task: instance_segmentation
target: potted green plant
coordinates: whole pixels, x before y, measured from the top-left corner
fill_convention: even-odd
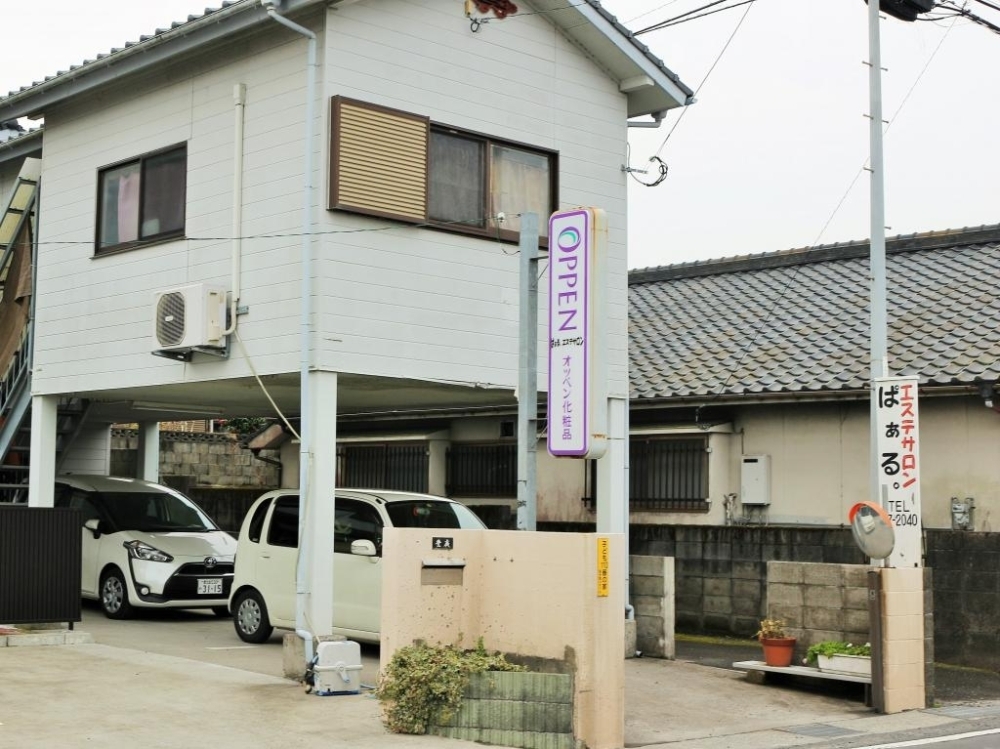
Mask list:
[[[843,641],[823,641],[812,645],[807,649],[805,661],[807,665],[818,667],[820,671],[842,674],[862,676],[871,676],[871,647],[869,643],[858,645]]]
[[[760,628],[755,635],[762,646],[765,664],[769,666],[782,667],[790,666],[793,659],[796,638],[789,636],[785,629],[786,625],[784,619],[766,618],[760,621]]]

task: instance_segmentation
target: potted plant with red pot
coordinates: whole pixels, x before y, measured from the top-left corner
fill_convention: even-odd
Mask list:
[[[785,629],[785,621],[781,619],[765,618],[760,623],[760,628],[756,635],[762,646],[765,664],[769,666],[782,667],[790,666],[793,660],[796,638],[789,636]]]

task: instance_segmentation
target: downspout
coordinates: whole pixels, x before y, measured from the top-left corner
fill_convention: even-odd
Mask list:
[[[232,210],[231,287],[229,315],[228,324],[222,335],[229,335],[235,332],[237,325],[237,306],[241,293],[242,218],[242,195],[244,171],[244,143],[246,91],[246,84],[234,84],[233,94],[234,104],[234,164]]]
[[[272,20],[307,38],[307,69],[304,147],[301,264],[300,377],[301,413],[300,417],[299,544],[299,561],[304,557],[307,497],[311,470],[311,440],[312,424],[308,377],[311,355],[311,240],[312,176],[313,170],[312,151],[317,49],[317,37],[313,32],[281,16],[277,11],[282,0],[260,0]],[[300,562],[297,566],[296,623],[295,633],[303,640],[306,662],[311,663],[313,656],[313,635],[307,628],[305,612],[306,583],[303,566]]]

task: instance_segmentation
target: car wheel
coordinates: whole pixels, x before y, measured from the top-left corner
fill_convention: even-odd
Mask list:
[[[243,641],[251,643],[263,643],[269,638],[273,630],[269,620],[265,603],[257,590],[250,589],[241,592],[237,597],[233,606],[233,618],[235,631]]]
[[[100,588],[100,601],[101,607],[107,617],[113,619],[126,619],[131,617],[134,612],[133,608],[128,599],[128,592],[124,576],[118,568],[112,567],[102,576]]]
[[[223,606],[212,607],[211,611],[218,617],[229,617],[230,613],[228,607]]]

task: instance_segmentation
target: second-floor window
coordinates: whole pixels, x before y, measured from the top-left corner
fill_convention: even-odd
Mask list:
[[[557,207],[558,156],[554,152],[432,122],[427,117],[335,96],[332,101],[331,179],[328,207],[434,226],[442,229],[517,242],[521,228],[520,215],[529,211],[538,214],[540,238],[546,241],[548,217]]]
[[[186,144],[140,156],[102,169],[98,176],[97,253],[129,248],[149,242],[183,236],[185,227],[186,185],[187,165]]]
[[[529,211],[539,216],[539,236],[547,237],[547,219],[554,209],[552,201],[553,155],[507,144],[486,138],[432,125],[429,142],[428,220],[455,228],[466,227],[491,233],[513,239],[520,230],[520,214]],[[504,221],[494,220],[500,214],[504,214]]]

